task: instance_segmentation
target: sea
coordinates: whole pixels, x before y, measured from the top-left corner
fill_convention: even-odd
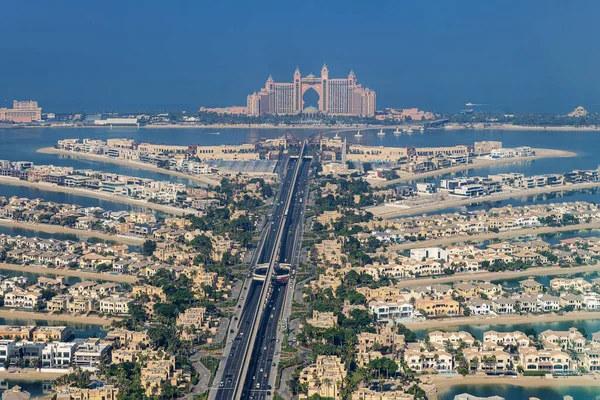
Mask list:
[[[0,129],[0,160],[22,161],[32,161],[36,164],[50,164],[139,176],[159,180],[177,181],[192,184],[189,180],[168,175],[105,162],[76,159],[56,155],[37,153],[36,149],[54,146],[58,140],[68,138],[88,138],[105,140],[109,138],[132,138],[137,141],[170,144],[194,144],[209,145],[254,143],[262,139],[279,137],[287,132],[300,138],[321,131],[317,128],[297,129],[232,129],[164,128],[158,129],[140,128],[38,128],[32,129]],[[505,147],[530,146],[536,148],[560,149],[576,152],[578,156],[567,158],[551,158],[487,167],[446,176],[465,176],[484,175],[508,172],[520,172],[526,175],[567,172],[576,169],[596,169],[600,164],[600,132],[558,131],[445,130],[433,129],[395,136],[392,129],[387,129],[384,137],[377,136],[378,129],[370,130],[361,129],[362,138],[354,137],[355,131],[346,131],[340,127],[340,137],[347,138],[349,143],[401,147],[408,146],[448,146],[488,140],[501,141]],[[524,388],[508,385],[455,386],[440,396],[440,400],[452,400],[456,394],[466,392],[480,396],[499,395],[511,400],[526,400],[533,396],[546,400],[562,399],[566,395],[571,395],[576,400],[590,400],[600,396],[600,389],[587,387],[538,388]],[[11,186],[0,184],[0,196],[39,197],[51,201],[101,207],[108,210],[136,210],[135,206],[68,194],[48,192],[36,189]],[[600,203],[600,192],[595,190],[581,192],[525,197],[448,209],[440,212],[486,209],[510,204],[517,205],[581,200]],[[533,328],[539,332],[548,329],[566,329],[571,326],[584,327],[588,333],[600,331],[600,320],[582,320],[569,322],[537,323]],[[466,326],[450,328],[454,330],[468,330],[478,338],[484,331],[492,329],[503,331],[519,329],[524,330],[530,326],[524,317],[523,323],[511,325]],[[93,335],[100,336],[106,334],[101,328],[87,325],[74,326],[77,337]],[[550,235],[544,239],[553,242],[577,235],[600,235],[598,231]],[[0,232],[50,237],[65,238],[57,235],[20,231],[10,228],[0,228]],[[27,382],[20,385],[38,394],[44,392],[45,382]],[[0,319],[0,323],[25,323],[23,321]],[[328,130],[323,133],[333,136],[336,130]],[[417,334],[422,337],[427,331],[418,329]],[[517,282],[499,282],[508,285],[513,285]]]

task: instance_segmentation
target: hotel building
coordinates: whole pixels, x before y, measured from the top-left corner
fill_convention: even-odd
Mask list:
[[[36,101],[18,101],[14,100],[12,109],[4,108],[0,108],[0,121],[4,121],[20,123],[29,123],[35,121],[40,121],[42,118],[42,110]]]
[[[313,113],[318,112],[329,115],[353,116],[370,117],[375,115],[376,105],[376,94],[372,89],[362,87],[357,81],[356,76],[352,70],[346,78],[329,78],[329,73],[326,64],[322,68],[320,78],[311,74],[303,77],[297,68],[294,74],[292,82],[275,82],[271,76],[267,79],[265,87],[247,97],[247,114],[253,116],[269,114],[284,115],[304,113],[308,112]],[[304,94],[311,89],[319,95],[318,110],[305,107]]]

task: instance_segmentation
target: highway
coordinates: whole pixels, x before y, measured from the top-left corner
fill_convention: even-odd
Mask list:
[[[227,356],[224,368],[217,375],[218,390],[211,392],[211,399],[224,400],[233,399],[243,383],[243,366],[248,363],[247,356],[249,344],[252,340],[252,331],[258,319],[263,317],[258,313],[264,288],[265,282],[252,279],[252,275],[257,265],[270,263],[276,250],[279,233],[288,219],[286,215],[287,204],[294,184],[294,180],[298,159],[290,158],[287,163],[286,169],[279,194],[275,201],[272,214],[266,223],[257,251],[249,269],[248,278],[246,282],[247,291],[242,291],[238,308],[242,308],[240,313],[235,313],[234,320],[230,328],[233,332],[233,338],[224,349]]]
[[[276,370],[276,365],[273,360],[278,343],[277,333],[281,323],[286,323],[280,320],[288,287],[293,285],[286,282],[274,283],[267,306],[260,320],[255,345],[253,349],[242,393],[242,399],[260,400],[269,398],[272,394],[272,388],[269,383]],[[296,266],[293,260],[294,249],[299,249],[302,237],[299,228],[303,221],[304,205],[307,198],[307,185],[310,159],[303,159],[299,170],[297,182],[285,223],[284,232],[280,245],[281,250],[277,259],[279,264],[291,264],[290,279],[294,279]]]

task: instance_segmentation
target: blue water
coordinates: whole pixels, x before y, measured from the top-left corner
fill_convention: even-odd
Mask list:
[[[531,397],[536,397],[542,400],[563,400],[564,396],[568,395],[572,396],[574,400],[591,400],[600,399],[600,387],[567,386],[548,388],[530,388],[507,385],[459,385],[442,392],[438,397],[438,400],[453,400],[455,395],[466,393],[477,396],[486,397],[495,395],[503,397],[507,400],[527,400]]]
[[[15,318],[6,318],[0,317],[0,325],[26,325],[49,326],[63,326],[67,325],[73,329],[75,338],[81,338],[98,337],[102,338],[106,336],[106,328],[98,325],[87,324],[83,323],[79,324],[72,324],[61,321],[51,321]],[[85,321],[85,317],[82,317],[82,321]]]
[[[418,338],[422,338],[429,332],[439,330],[451,332],[460,331],[465,331],[469,332],[478,340],[482,340],[484,332],[491,330],[500,332],[523,331],[529,328],[533,328],[538,333],[548,329],[555,330],[567,330],[572,327],[584,328],[589,335],[594,332],[600,331],[600,320],[594,319],[592,320],[588,319],[569,321],[547,322],[537,322],[533,325],[527,322],[527,316],[522,316],[522,322],[517,324],[494,324],[492,319],[488,325],[467,325],[451,326],[440,329],[413,329]]]
[[[23,276],[29,279],[29,281],[33,283],[37,283],[40,276],[46,277],[55,278],[57,274],[44,273],[46,274],[38,274],[30,272],[9,270],[0,268],[0,274],[9,277],[14,277]],[[77,277],[73,277],[63,276],[63,280],[64,284],[68,285],[72,285],[81,281],[81,278]]]

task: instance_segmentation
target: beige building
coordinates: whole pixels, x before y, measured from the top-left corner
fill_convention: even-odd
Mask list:
[[[72,334],[71,329],[66,326],[38,326],[33,333],[32,338],[33,341],[39,341],[48,342],[57,341],[62,342],[69,338]]]
[[[218,159],[227,160],[256,160],[260,159],[260,155],[256,148],[256,145],[252,144],[242,144],[238,145],[226,145],[204,146],[196,146],[196,156],[201,160],[214,160]]]
[[[413,400],[415,396],[407,394],[402,391],[376,391],[366,388],[361,388],[352,393],[352,400]]]
[[[337,319],[333,312],[320,312],[313,309],[313,313],[312,318],[306,319],[306,323],[316,328],[328,329],[337,326]]]
[[[36,101],[20,101],[14,100],[12,109],[0,108],[0,121],[4,121],[20,123],[30,123],[36,121],[40,121],[42,118],[42,110]]]
[[[56,389],[57,393],[56,398],[58,400],[117,400],[117,395],[120,390],[112,385],[104,385],[104,386],[92,389],[84,389],[73,387],[64,387]]]
[[[338,356],[327,356],[319,355],[315,363],[303,369],[300,374],[300,383],[308,383],[308,396],[301,394],[300,399],[306,399],[315,394],[324,397],[330,397],[336,400],[340,400],[342,398],[340,389],[347,374],[346,368]]]

